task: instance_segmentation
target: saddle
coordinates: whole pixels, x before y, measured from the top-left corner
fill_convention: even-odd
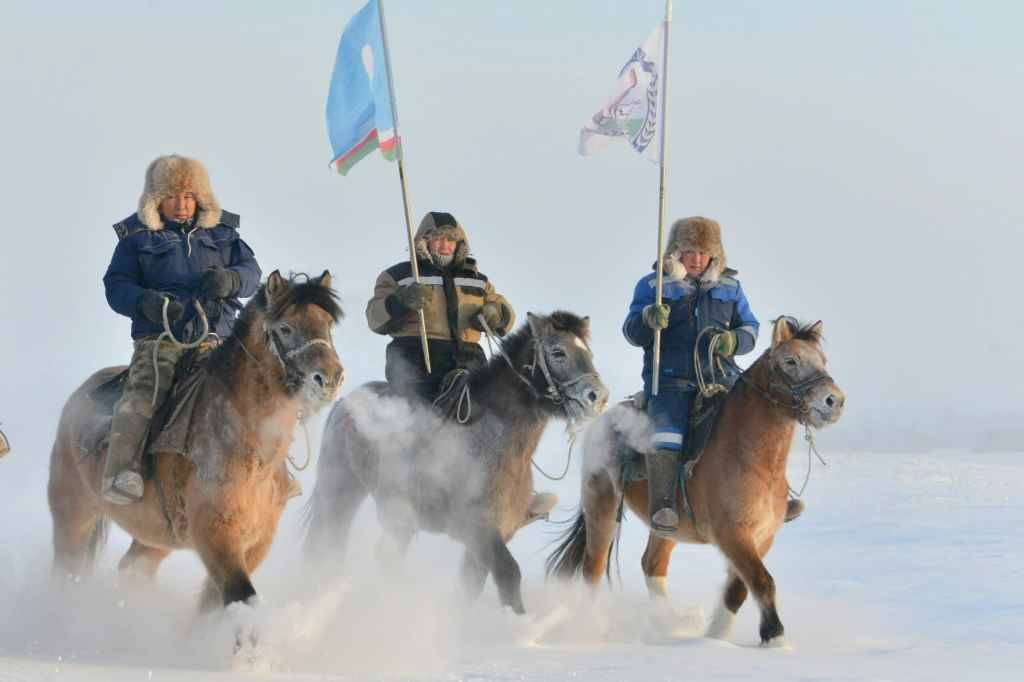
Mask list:
[[[154,414],[144,446],[142,468],[144,480],[151,478],[154,467],[153,453],[158,452],[171,452],[189,456],[189,435],[195,403],[200,388],[208,375],[207,365],[211,348],[202,347],[185,352],[176,365],[171,389],[164,402]],[[82,450],[98,457],[107,447],[114,406],[122,395],[129,371],[125,370],[90,391],[90,398],[97,404],[99,417],[95,427],[80,446]]]
[[[692,475],[693,469],[699,461],[709,440],[721,409],[738,380],[738,375],[734,374],[725,376],[723,383],[727,390],[707,397],[698,392],[692,408],[684,442],[684,449],[680,458],[681,474],[687,481]],[[623,475],[623,481],[647,480],[645,455],[628,444],[622,434],[617,434],[617,449]],[[638,411],[646,413],[647,405],[646,396],[642,390],[619,403]]]

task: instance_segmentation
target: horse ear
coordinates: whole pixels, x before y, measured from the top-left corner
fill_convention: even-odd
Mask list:
[[[332,282],[332,276],[329,270],[325,270],[321,276],[317,280],[319,285],[324,288],[331,288]]]
[[[813,324],[809,330],[809,332],[812,336],[820,341],[824,337],[823,326],[823,321],[819,320]]]
[[[772,349],[774,349],[792,338],[795,334],[795,330],[792,324],[792,319],[788,316],[781,316],[775,322],[773,332],[772,345]]]
[[[288,283],[281,275],[279,270],[274,270],[267,279],[266,290],[271,300],[277,299],[279,297],[288,289]]]
[[[532,331],[535,338],[539,338],[543,333],[547,331],[548,320],[531,312],[527,312],[527,321]]]

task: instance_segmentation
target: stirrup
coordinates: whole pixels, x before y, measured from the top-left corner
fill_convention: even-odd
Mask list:
[[[788,500],[784,519],[784,523],[787,523],[796,519],[802,514],[806,507],[805,503],[801,499],[792,499]]]
[[[104,479],[102,497],[107,502],[117,505],[130,505],[143,499],[144,485],[141,475],[134,471],[126,470],[118,472],[113,478]]]
[[[673,535],[678,531],[679,519],[678,515],[673,509],[666,507],[659,509],[651,516],[650,523],[651,530],[656,534],[665,537],[669,537]]]
[[[303,495],[303,489],[301,483],[289,473],[286,497],[287,500]]]

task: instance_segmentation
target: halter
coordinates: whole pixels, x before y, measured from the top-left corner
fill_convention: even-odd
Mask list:
[[[741,373],[739,378],[758,393],[764,399],[779,407],[795,412],[799,423],[806,426],[810,408],[805,405],[806,396],[813,389],[825,383],[833,382],[832,378],[825,370],[819,370],[803,381],[793,382],[782,372],[770,364],[770,377],[767,391],[757,385],[749,375],[756,363],[750,367]],[[768,348],[759,359],[770,360],[773,350]]]
[[[498,352],[512,371],[528,388],[532,396],[536,399],[544,398],[556,405],[562,406],[570,425],[574,423],[574,416],[568,411],[567,401],[575,400],[567,394],[567,389],[587,379],[597,379],[599,375],[595,372],[585,373],[567,381],[561,382],[551,374],[533,319],[528,318],[528,322],[531,332],[534,355],[532,364],[523,365],[523,370],[527,371],[531,377],[535,377],[538,366],[545,379],[547,385],[544,393],[540,393],[530,380],[522,373],[518,371],[482,315],[478,315],[477,319],[481,324],[489,344],[493,341]]]

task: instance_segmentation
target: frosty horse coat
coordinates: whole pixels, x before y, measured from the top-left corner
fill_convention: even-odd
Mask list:
[[[314,558],[336,560],[331,554],[344,549],[353,517],[366,495],[373,495],[385,536],[377,551],[392,549],[391,557],[402,553],[418,529],[449,535],[467,546],[462,569],[463,584],[471,599],[479,595],[489,574],[493,575],[502,603],[523,614],[520,568],[505,544],[523,523],[533,493],[531,459],[545,426],[553,418],[575,419],[600,413],[607,400],[607,391],[594,368],[588,345],[588,319],[558,311],[547,317],[528,315],[528,323],[502,343],[508,358],[495,355],[487,365],[468,374],[470,416],[467,423],[445,422],[427,405],[417,406],[386,392],[384,383],[369,383],[338,403],[330,415],[323,439],[316,487],[311,500],[307,549]]]
[[[760,638],[767,645],[785,632],[776,610],[774,580],[762,562],[783,522],[787,504],[786,461],[797,422],[819,429],[840,419],[845,397],[825,370],[826,358],[820,347],[821,323],[801,329],[789,318],[780,318],[775,325],[771,348],[746,371],[725,402],[703,454],[686,486],[694,519],[682,509],[682,495],[677,496],[680,527],[671,539],[650,534],[641,564],[652,596],[666,596],[665,581],[672,549],[680,542],[716,545],[728,560],[728,575],[723,597],[709,626],[708,637],[727,638],[734,616],[751,591],[761,609]],[[617,450],[619,439],[642,442],[647,418],[620,404],[596,421],[586,433],[581,512],[548,561],[548,572],[567,579],[581,573],[586,581],[595,585],[608,567],[620,499],[649,526],[646,480],[622,483]]]
[[[119,366],[96,372],[71,396],[63,410],[51,456],[48,492],[53,523],[54,569],[57,574],[78,574],[89,569],[104,538],[109,517],[134,538],[119,567],[124,575],[151,580],[161,562],[172,550],[195,549],[209,573],[200,603],[203,609],[245,600],[257,594],[249,578],[267,554],[287,498],[287,476],[285,459],[300,412],[307,416],[335,398],[343,380],[343,369],[331,341],[331,328],[341,315],[328,272],[307,282],[286,280],[275,271],[244,309],[230,337],[213,352],[194,409],[189,458],[177,453],[155,453],[153,477],[146,482],[142,501],[125,506],[106,504],[98,494],[104,459],[79,449],[97,427],[99,416],[91,391],[121,371]]]

